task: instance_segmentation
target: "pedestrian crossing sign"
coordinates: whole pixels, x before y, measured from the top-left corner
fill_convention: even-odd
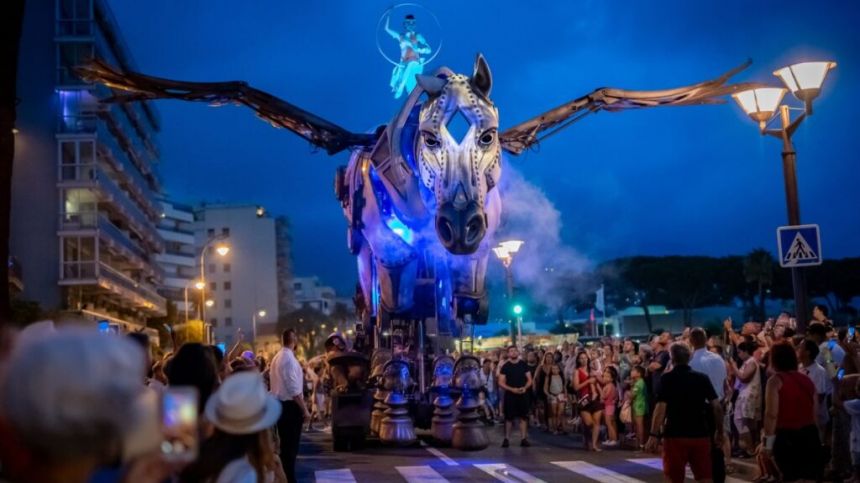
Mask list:
[[[815,224],[807,225],[783,226],[777,229],[778,250],[780,257],[780,266],[789,268],[820,265],[822,261],[820,235],[819,226]]]

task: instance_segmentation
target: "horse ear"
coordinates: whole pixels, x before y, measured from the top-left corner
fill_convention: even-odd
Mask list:
[[[483,55],[479,53],[476,58],[473,74],[471,80],[472,87],[485,97],[489,97],[492,86],[492,77],[490,69]]]
[[[447,80],[434,76],[420,75],[416,75],[416,79],[421,88],[431,96],[436,96],[440,94],[447,82]]]

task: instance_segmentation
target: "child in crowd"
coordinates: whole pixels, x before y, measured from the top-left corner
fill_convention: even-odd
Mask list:
[[[619,398],[617,387],[618,371],[614,366],[608,366],[604,371],[602,377],[603,385],[601,389],[601,398],[604,404],[604,414],[607,430],[607,440],[603,442],[603,446],[610,447],[614,447],[619,444],[616,423],[616,410]]]
[[[631,370],[632,388],[630,392],[631,396],[633,417],[637,440],[640,450],[644,452],[645,436],[645,420],[648,410],[647,390],[644,379],[645,373],[645,368],[641,366],[636,366]]]

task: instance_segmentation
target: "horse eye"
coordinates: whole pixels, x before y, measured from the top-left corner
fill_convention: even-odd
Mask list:
[[[494,131],[488,131],[481,135],[479,142],[483,145],[489,145],[493,142],[495,137],[494,135]]]
[[[425,145],[432,148],[437,147],[440,145],[438,138],[434,135],[430,133],[424,133],[423,137]]]

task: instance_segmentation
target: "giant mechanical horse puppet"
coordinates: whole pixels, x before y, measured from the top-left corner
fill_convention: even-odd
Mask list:
[[[381,332],[397,322],[414,337],[418,321],[436,320],[440,333],[458,334],[463,323],[484,324],[489,316],[485,278],[494,231],[498,228],[504,202],[498,187],[503,168],[503,150],[515,156],[590,113],[653,107],[718,103],[723,96],[747,88],[751,84],[727,84],[729,78],[749,65],[750,61],[713,80],[669,90],[641,91],[601,88],[505,130],[499,128],[499,110],[490,98],[493,81],[488,63],[479,53],[470,77],[442,67],[432,75],[418,75],[418,84],[392,119],[372,133],[354,133],[243,82],[198,83],[168,80],[120,70],[96,60],[77,70],[86,80],[103,83],[115,91],[109,102],[127,102],[167,98],[205,102],[215,105],[230,103],[247,106],[275,127],[287,128],[332,155],[347,149],[352,153],[347,166],[337,169],[335,190],[348,223],[348,247],[357,258],[360,291],[355,300],[365,327],[375,328],[375,345],[379,345]],[[471,126],[460,140],[448,130],[449,121],[461,114]]]

